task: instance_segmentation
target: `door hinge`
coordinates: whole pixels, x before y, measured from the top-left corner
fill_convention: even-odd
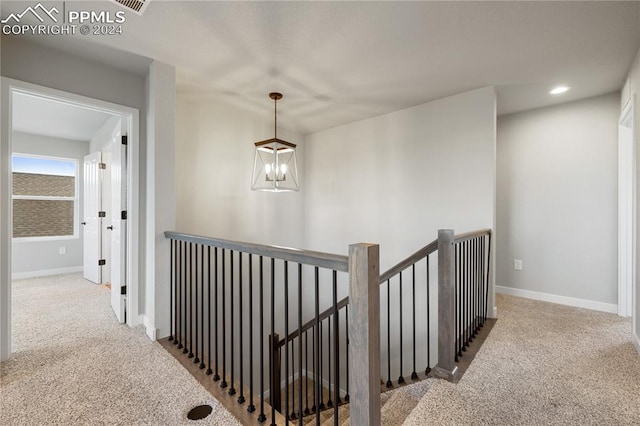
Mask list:
[[[104,211],[99,211],[98,213],[98,217],[104,218],[105,216],[106,218],[106,212]]]
[[[128,137],[126,135],[122,135],[121,138],[122,145],[128,145]]]
[[[121,220],[127,220],[127,211],[122,211],[121,214]]]
[[[126,295],[127,293],[127,287],[125,286],[121,286],[121,295]]]
[[[106,169],[106,163],[101,163],[103,162],[97,164],[99,164],[99,169]]]
[[[99,260],[98,261],[98,266],[102,266],[106,265],[106,261],[105,259],[101,259]]]

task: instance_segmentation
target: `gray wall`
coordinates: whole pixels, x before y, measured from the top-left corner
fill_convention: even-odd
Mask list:
[[[617,122],[619,111],[619,95],[615,93],[598,97],[498,118],[497,143],[497,285],[511,288],[580,299],[596,303],[588,307],[616,309],[617,299]],[[523,260],[523,269],[517,272],[513,266],[513,259]]]
[[[47,241],[28,242],[22,241],[12,243],[12,274],[22,274],[30,272],[75,267],[82,267],[83,262],[82,251],[82,231],[80,227],[77,238]],[[77,159],[79,165],[78,174],[79,184],[78,215],[75,219],[79,222],[83,216],[82,208],[83,204],[82,171],[83,157],[89,153],[89,142],[75,141],[23,133],[14,132],[12,137],[14,153],[33,154]],[[63,255],[59,254],[59,247],[66,247],[67,252]]]
[[[438,229],[453,228],[458,233],[494,227],[495,213],[495,92],[493,86],[449,97],[414,107],[311,134],[305,140],[305,246],[310,249],[346,254],[349,244],[364,242],[380,244],[380,273],[386,270],[436,238]],[[410,307],[399,310],[399,287],[396,279],[391,291],[392,314],[389,325],[384,314],[381,325],[382,336],[386,336],[387,328],[399,330],[399,317],[403,316],[405,324],[410,324],[412,312]],[[396,357],[391,362],[391,374],[394,379],[399,376],[398,341],[394,337],[393,346]],[[437,263],[434,259],[431,263],[431,294],[434,301],[437,289]],[[422,263],[416,267],[416,283],[426,283],[426,267]],[[426,285],[417,284],[416,300],[426,300]],[[416,326],[418,339],[424,339],[427,324],[424,320]],[[437,359],[437,334],[431,334],[432,359]],[[417,364],[426,366],[426,349],[417,353]],[[437,327],[437,310],[433,305],[430,314],[431,324]],[[330,292],[321,296],[321,309],[329,304]],[[338,297],[346,295],[347,286],[343,276]],[[387,294],[383,286],[380,305],[386,306]],[[405,333],[403,345],[412,345],[410,333]],[[492,315],[493,299],[490,294],[489,315]],[[386,366],[387,358],[383,353],[381,363]],[[306,311],[313,311],[310,304]]]

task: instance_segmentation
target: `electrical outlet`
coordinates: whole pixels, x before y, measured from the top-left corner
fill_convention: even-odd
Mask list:
[[[514,259],[514,270],[522,270],[523,268],[523,263],[521,259]]]
[[[61,246],[60,248],[59,246],[59,254],[61,255],[65,255],[67,251],[66,252],[66,248],[65,246]]]

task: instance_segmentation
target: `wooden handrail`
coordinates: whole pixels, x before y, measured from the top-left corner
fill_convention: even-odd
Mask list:
[[[401,271],[427,256],[437,250],[437,240],[434,241],[420,249],[410,256],[394,266],[381,275],[380,280],[381,285],[386,281]],[[280,347],[311,328],[315,325],[315,318],[314,318],[303,325],[302,329],[294,331],[278,343]],[[322,321],[333,314],[334,308],[330,307],[319,315],[319,321]],[[346,297],[337,303],[338,311],[349,304],[349,298]]]
[[[171,239],[237,251],[294,262],[302,264],[320,267],[343,272],[348,272],[348,256],[312,251],[290,248],[234,241],[181,233],[173,231],[165,231],[165,237]]]
[[[455,244],[469,240],[475,238],[486,235],[491,235],[491,229],[487,228],[488,229],[483,229],[475,231],[473,231],[461,234],[454,236],[454,241],[453,239],[454,244]]]

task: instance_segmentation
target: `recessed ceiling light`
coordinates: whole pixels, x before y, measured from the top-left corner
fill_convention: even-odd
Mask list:
[[[567,86],[558,86],[554,88],[548,93],[555,95],[561,94],[567,92],[570,88]]]

